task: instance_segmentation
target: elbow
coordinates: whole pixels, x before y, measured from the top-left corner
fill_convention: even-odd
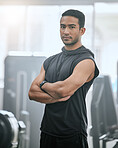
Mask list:
[[[32,92],[30,91],[29,90],[28,95],[29,99],[32,100],[33,100]]]

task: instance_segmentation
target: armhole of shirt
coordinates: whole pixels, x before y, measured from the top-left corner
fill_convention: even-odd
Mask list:
[[[95,71],[93,79],[94,79],[99,75],[99,71],[95,61],[93,57],[89,56],[87,57],[83,57],[79,59],[74,61],[72,64],[72,71],[73,71],[77,64],[82,61],[86,59],[90,59],[94,62],[95,66]]]
[[[47,58],[44,62],[43,64],[45,72],[46,72],[48,68],[50,63],[54,56],[50,56],[52,57]]]

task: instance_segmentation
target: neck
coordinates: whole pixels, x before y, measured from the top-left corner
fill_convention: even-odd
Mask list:
[[[65,45],[65,49],[68,50],[74,50],[82,46],[82,43],[79,42],[79,43],[72,45]]]

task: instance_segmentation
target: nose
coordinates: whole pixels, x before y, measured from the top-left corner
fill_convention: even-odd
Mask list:
[[[69,34],[69,28],[67,26],[64,30],[65,35],[66,34]]]

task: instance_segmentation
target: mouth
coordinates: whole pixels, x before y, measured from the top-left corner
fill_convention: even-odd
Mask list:
[[[69,36],[64,36],[62,37],[64,40],[68,40],[72,38]]]

